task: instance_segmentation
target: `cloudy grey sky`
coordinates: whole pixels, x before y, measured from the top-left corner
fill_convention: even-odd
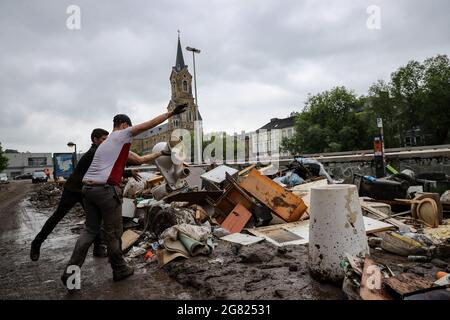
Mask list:
[[[300,111],[308,93],[316,93],[342,84],[362,95],[376,79],[387,79],[391,72],[411,59],[420,60],[438,54],[450,54],[450,2],[446,0],[339,0],[170,0],[160,1],[2,0],[0,4],[0,141],[3,147],[33,152],[68,152],[67,142],[73,139],[84,152],[88,148],[90,131],[95,127],[111,128],[113,114],[127,112],[135,123],[149,119],[165,111],[170,97],[169,74],[175,61],[177,29],[181,30],[182,47],[193,46],[203,50],[196,60],[199,103],[203,118],[205,131],[252,131],[265,124],[270,118],[288,116],[291,111]],[[81,8],[81,30],[70,30],[66,27],[67,7],[73,4]],[[381,8],[381,30],[367,29],[367,9],[371,4]],[[184,57],[192,74],[192,56],[185,50]]]

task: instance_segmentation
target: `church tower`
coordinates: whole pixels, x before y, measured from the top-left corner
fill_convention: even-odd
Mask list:
[[[198,112],[197,113],[198,108],[195,104],[192,92],[192,76],[188,70],[188,66],[184,63],[184,59],[179,34],[178,39],[177,52],[175,66],[172,67],[172,71],[170,76],[171,90],[171,99],[167,108],[171,112],[176,105],[187,103],[188,105],[187,111],[179,115],[176,115],[169,119],[169,130],[172,130],[180,128],[190,130],[190,131],[194,130],[194,123],[197,119],[197,114],[199,117],[198,121],[202,119]]]

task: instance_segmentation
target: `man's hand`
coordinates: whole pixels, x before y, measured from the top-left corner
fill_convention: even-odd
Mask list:
[[[172,115],[175,115],[185,112],[187,107],[188,107],[188,105],[186,102],[185,104],[179,105],[176,106],[172,112]]]
[[[137,181],[138,181],[138,182],[142,180],[142,178],[139,173],[139,171],[134,169],[135,170],[131,170],[132,177]]]

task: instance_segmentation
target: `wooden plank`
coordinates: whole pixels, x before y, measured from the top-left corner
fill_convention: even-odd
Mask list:
[[[245,226],[252,216],[252,215],[242,204],[238,203],[224,221],[221,226],[225,229],[229,231],[231,233],[239,233]]]
[[[396,201],[406,204],[404,205],[420,204],[421,202],[417,200],[413,199],[412,200],[410,199],[394,199],[394,201]]]
[[[267,167],[263,167],[259,169],[258,168],[258,172],[262,174],[263,175],[271,175],[275,174],[278,170],[279,169],[276,169],[274,165],[270,164],[272,165],[265,166]]]
[[[410,204],[403,201],[389,200],[375,199],[365,198],[364,201],[367,202],[376,202],[388,204],[392,206],[396,205],[399,206],[404,206],[409,207],[410,205]]]
[[[368,217],[363,217],[366,232],[368,233],[372,233],[385,231],[395,229],[395,227],[391,224]]]
[[[256,167],[256,164],[253,164],[245,168],[240,171],[239,170],[238,176],[241,176],[246,174],[251,170]]]
[[[393,298],[389,296],[382,282],[382,275],[375,263],[375,262],[368,257],[365,258],[363,273],[362,273],[360,291],[360,295],[363,300],[393,300]]]
[[[131,230],[126,230],[122,235],[121,240],[122,238],[122,251],[126,251],[129,248],[137,241],[140,236],[139,234]]]
[[[240,184],[241,187],[267,206],[276,214],[287,222],[293,222],[298,220],[303,215],[307,208],[302,199],[282,187],[267,177],[260,174],[257,169],[252,169],[249,174]]]
[[[393,292],[402,298],[417,292],[420,291],[431,288],[433,286],[433,282],[427,279],[412,273],[403,273],[396,276],[385,279],[383,281]]]
[[[375,216],[379,218],[383,218],[387,222],[401,229],[406,230],[410,230],[410,226],[407,225],[403,223],[396,219],[392,218],[388,215],[383,212],[372,207],[370,205],[363,202],[361,205],[363,209],[369,212]]]

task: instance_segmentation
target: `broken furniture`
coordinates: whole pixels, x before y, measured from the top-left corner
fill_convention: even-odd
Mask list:
[[[252,213],[247,210],[242,204],[238,203],[236,206],[227,217],[223,222],[221,226],[232,234],[233,233],[239,233],[245,226],[252,216]]]
[[[249,197],[246,193],[228,173],[226,173],[226,180],[228,181],[228,185],[224,193],[216,200],[212,199],[207,196],[206,200],[214,209],[216,216],[216,220],[221,224],[228,215],[236,206],[236,205],[240,204],[252,213],[255,205],[255,204],[250,196]]]
[[[293,222],[299,220],[300,218],[305,212],[307,208],[302,199],[291,192],[285,189],[267,177],[260,174],[258,170],[252,169],[248,175],[240,182],[239,186],[268,207],[276,214],[284,220],[288,222]]]
[[[211,165],[201,165],[189,164],[189,168],[190,172],[189,176],[185,179],[190,189],[195,189],[200,190],[202,189],[203,181],[201,177],[201,175],[207,172],[210,166]]]
[[[406,198],[408,188],[410,186],[408,182],[404,181],[401,182],[389,180],[385,178],[375,179],[376,178],[370,179],[365,176],[355,175],[355,177],[360,177],[359,186],[359,196],[363,197],[364,196],[379,200],[393,200],[397,198],[401,198],[402,199]]]
[[[167,196],[163,199],[166,203],[170,203],[175,201],[178,202],[188,202],[191,204],[195,204],[202,205],[207,204],[206,199],[208,198],[214,201],[218,201],[219,197],[223,195],[223,191],[219,190],[213,191],[207,191],[201,190],[203,191],[185,192],[175,192]]]
[[[226,174],[230,174],[232,177],[236,178],[238,175],[238,170],[225,165],[221,165],[205,173],[200,176],[202,180],[206,190],[223,190],[225,187],[226,178]]]
[[[443,218],[443,207],[438,193],[417,193],[414,199],[416,201],[421,201],[418,203],[413,203],[411,206],[411,211],[413,218],[421,220],[427,223],[430,227],[435,228],[439,226],[442,222]]]

